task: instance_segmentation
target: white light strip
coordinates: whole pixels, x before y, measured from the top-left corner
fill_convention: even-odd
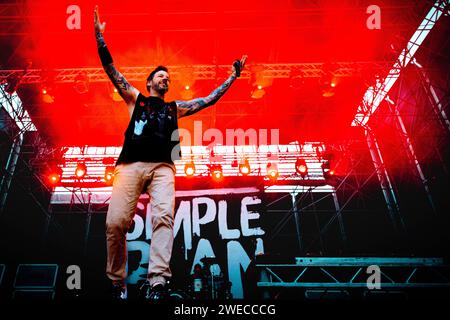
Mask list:
[[[297,157],[301,157],[306,160],[308,167],[308,180],[324,180],[323,173],[321,166],[321,153],[326,151],[325,144],[317,142],[306,142],[301,144],[296,143],[285,145],[235,146],[217,146],[213,148],[215,155],[223,157],[221,162],[224,176],[239,176],[237,167],[232,167],[231,162],[244,156],[248,158],[252,171],[251,176],[265,176],[269,153],[270,152],[278,165],[279,175],[287,180],[300,179],[295,173],[295,162]],[[92,178],[102,178],[106,166],[102,161],[107,158],[116,160],[121,151],[122,147],[89,147],[84,148],[76,147],[68,147],[63,157],[65,161],[63,168],[63,174],[62,181],[69,181],[74,174],[76,163],[84,160],[88,169],[88,175]],[[52,204],[83,203],[91,196],[90,201],[95,204],[108,203],[112,188],[108,187],[56,187],[51,198]],[[205,146],[181,146],[183,159],[175,162],[176,168],[176,176],[185,177],[184,164],[193,158],[196,168],[196,173],[207,174],[210,161],[210,150]],[[333,192],[333,188],[327,185],[321,186],[304,186],[296,185],[275,185],[266,187],[264,191],[268,193],[286,192],[290,193],[305,192]],[[238,192],[236,190],[257,191],[253,188],[229,188],[228,192]],[[190,191],[178,190],[175,195],[179,197],[188,195]],[[194,193],[203,192],[195,189]],[[206,193],[211,194],[209,189]]]
[[[2,101],[1,105],[3,106],[10,116],[15,122],[18,127],[21,131],[37,131],[37,130],[30,117],[27,111],[23,107],[22,103],[19,97],[15,91],[11,96],[11,101],[5,97],[6,93],[4,84],[2,87],[3,97],[1,97]]]
[[[110,196],[111,198],[112,187],[104,188],[70,188],[56,187],[51,197],[50,204],[86,204],[90,201],[91,204],[109,204]],[[335,191],[333,187],[328,185],[323,186],[311,187],[296,185],[277,185],[264,188],[264,193],[303,193],[307,192],[318,193],[330,193]],[[227,188],[229,189],[219,188],[215,190],[210,189],[206,190],[176,190],[176,197],[199,196],[205,195],[232,194],[259,192],[257,187],[248,187],[246,188]],[[142,194],[139,199],[142,200],[148,198],[148,194]]]
[[[445,8],[449,1],[437,0],[417,29],[408,42],[405,49],[403,49],[397,60],[389,72],[385,79],[375,87],[369,87],[363,97],[363,102],[359,105],[357,113],[352,123],[352,126],[362,126],[366,125],[370,117],[377,109],[399,77],[401,68],[406,67],[411,60],[418,49],[441,16]]]
[[[309,180],[323,180],[322,164],[319,153],[325,151],[325,147],[323,143],[315,142],[306,142],[300,145],[296,143],[284,145],[236,146],[227,146],[217,145],[213,148],[217,163],[221,163],[223,172],[225,176],[239,176],[238,170],[238,166],[232,166],[233,159],[238,162],[245,157],[248,159],[251,169],[250,176],[265,176],[267,173],[267,163],[273,161],[277,163],[280,176],[289,176],[295,174],[295,162],[298,156],[306,160],[308,168]],[[83,148],[77,147],[68,147],[63,157],[64,161],[62,181],[67,183],[74,179],[75,168],[78,162],[85,162],[88,169],[88,175],[92,178],[103,178],[106,166],[103,162],[103,159],[110,158],[115,162],[121,151],[121,147],[96,147],[92,146]],[[183,159],[175,161],[176,171],[176,176],[185,176],[184,169],[185,164],[193,159],[196,170],[196,176],[209,174],[209,170],[208,166],[212,161],[210,157],[211,151],[207,146],[181,146]],[[269,150],[274,159],[269,160]]]

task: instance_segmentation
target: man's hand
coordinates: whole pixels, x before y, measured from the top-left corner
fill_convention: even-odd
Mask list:
[[[94,24],[95,32],[98,33],[103,33],[105,29],[106,22],[101,23],[100,20],[98,10],[98,6],[95,6],[94,13]]]
[[[232,74],[222,85],[217,88],[209,95],[207,97],[199,98],[187,101],[176,101],[178,114],[178,118],[191,115],[207,107],[215,104],[225,93],[231,85],[240,74],[244,67],[245,63],[247,59],[247,55],[243,55],[241,60],[236,60],[233,64],[232,70]]]
[[[238,60],[237,60],[233,63],[232,72],[234,74],[238,77],[240,76],[241,72],[244,68],[245,63],[247,59],[247,55],[243,55],[240,61]]]

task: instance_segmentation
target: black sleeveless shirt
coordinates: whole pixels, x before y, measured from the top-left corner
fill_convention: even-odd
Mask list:
[[[125,138],[122,150],[116,164],[138,162],[165,162],[173,165],[173,160],[177,160],[181,158],[179,143],[176,102],[167,102],[157,97],[146,97],[139,93],[131,119],[125,134]],[[172,133],[174,137],[172,142]]]

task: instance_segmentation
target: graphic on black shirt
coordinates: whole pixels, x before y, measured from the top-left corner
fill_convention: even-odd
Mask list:
[[[177,121],[177,107],[175,102],[166,102],[162,99],[155,97],[145,97],[140,94],[136,102],[134,110],[127,129],[125,133],[125,139],[123,147],[117,163],[127,163],[139,161],[150,162],[161,162],[174,163],[172,161],[180,158],[179,154],[173,159],[172,152],[179,142],[177,131],[178,126]]]
[[[144,127],[147,123],[147,117],[145,112],[142,112],[139,121],[135,121],[134,135],[139,136],[142,134]]]

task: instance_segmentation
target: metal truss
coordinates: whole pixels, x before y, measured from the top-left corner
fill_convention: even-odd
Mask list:
[[[6,121],[5,131],[10,137],[11,143],[12,143],[10,152],[7,160],[6,167],[2,173],[2,176],[0,184],[0,214],[4,209],[12,179],[16,169],[17,164],[24,139],[24,133],[28,131],[35,131],[36,129],[27,112],[23,106],[20,99],[15,92],[12,96],[6,93],[3,85],[0,85],[0,106],[9,116],[11,121]]]
[[[6,92],[4,86],[0,84],[0,107],[6,111],[19,129],[23,132],[30,131],[36,131],[36,128],[31,119],[28,113],[24,107],[17,93],[9,94]]]
[[[445,107],[442,100],[438,96],[435,89],[428,76],[422,65],[418,63],[415,57],[412,62],[417,68],[417,72],[420,76],[422,85],[426,93],[433,110],[436,115],[439,122],[446,131],[450,132],[450,122],[444,108]]]
[[[292,77],[317,78],[323,77],[328,71],[335,77],[350,77],[358,74],[368,69],[383,72],[389,68],[388,62],[384,61],[373,61],[369,62],[337,62],[330,65],[323,63],[303,63],[281,64],[261,64],[257,66],[261,71],[264,78],[275,79],[288,79]],[[25,72],[22,70],[0,70],[0,82],[7,82],[10,77],[21,77],[21,84],[29,84],[42,83],[47,80],[50,75],[53,83],[75,83],[76,77],[81,74],[86,75],[90,83],[95,82],[107,82],[109,80],[102,68],[68,68],[64,69],[55,69],[50,71],[38,69],[30,69]],[[174,65],[168,67],[171,73],[172,80],[181,80],[183,74],[187,72],[192,73],[195,80],[214,80],[226,77],[230,71],[230,65]],[[157,66],[150,66],[128,67],[119,67],[123,75],[130,81],[140,81],[146,79],[150,70]],[[257,65],[250,65],[241,74],[242,79],[251,79],[251,69]]]
[[[21,190],[31,198],[44,216],[46,223],[50,223],[51,217],[48,209],[42,199],[50,196],[51,191],[43,180],[40,172],[53,157],[54,149],[40,136],[28,113],[25,109],[17,93],[10,94],[6,92],[3,85],[0,85],[0,108],[5,110],[9,117],[4,130],[7,135],[7,143],[11,144],[10,152],[7,161],[6,166],[1,172],[0,195],[0,215],[4,213],[13,177],[15,177],[15,183],[19,186]],[[37,186],[32,186],[31,180],[37,181]],[[61,226],[54,224],[56,228],[61,229]]]
[[[365,161],[370,163],[370,159],[364,159],[364,151],[358,148],[367,148],[367,143],[362,136],[361,140],[349,140],[337,145],[327,145],[327,151],[331,153],[340,154],[338,158],[345,159],[350,163],[344,175],[339,175],[327,180],[329,189],[318,189],[313,186],[293,186],[289,189],[277,189],[281,193],[280,197],[267,205],[267,213],[278,214],[282,216],[274,226],[269,241],[275,240],[279,235],[286,233],[286,228],[290,223],[294,223],[298,248],[293,248],[297,254],[304,255],[314,253],[323,256],[334,254],[327,246],[324,239],[334,229],[335,243],[339,243],[340,248],[338,254],[341,255],[350,250],[344,216],[357,212],[362,215],[371,209],[365,202],[364,189],[378,177],[386,204],[386,208],[392,225],[392,231],[396,233],[402,242],[406,242],[406,231],[393,188],[388,176],[381,158],[381,162],[376,148],[370,145],[373,164],[373,169],[367,172],[367,164],[361,164]],[[306,217],[311,215],[315,216],[317,229],[313,238],[306,239],[304,234],[308,231],[301,221]],[[277,203],[287,197],[291,198],[292,208],[281,212],[275,208]],[[331,217],[325,220],[323,214],[327,214]],[[360,171],[359,167],[365,167],[364,172]],[[321,196],[313,196],[319,192]],[[374,152],[377,156],[375,163]],[[326,203],[327,209],[323,209]],[[354,203],[358,203],[357,208]]]
[[[397,231],[405,232],[406,230],[403,220],[400,214],[400,211],[396,195],[392,184],[391,179],[386,168],[380,148],[377,140],[371,128],[367,124],[364,128],[368,147],[374,166],[380,185],[387,207],[390,219],[394,227]]]
[[[449,6],[449,0],[437,0],[429,11],[426,16],[408,42],[406,46],[402,51],[386,77],[379,83],[372,87],[368,88],[358,109],[352,124],[354,126],[363,126],[367,124],[372,114],[376,111],[380,104],[385,98],[399,77],[402,70],[410,63],[418,49],[439,19]]]
[[[414,169],[413,172],[422,185],[432,212],[436,214],[438,210],[433,196],[430,181],[424,172],[423,167],[416,153],[412,140],[412,130],[408,132],[401,113],[402,109],[408,109],[408,103],[407,98],[412,97],[415,101],[412,106],[416,111],[417,107],[420,104],[417,99],[417,92],[423,87],[427,99],[421,102],[432,110],[425,110],[425,114],[418,115],[415,110],[414,116],[420,118],[420,122],[423,123],[422,129],[416,136],[423,134],[425,129],[435,125],[429,122],[434,117],[435,123],[440,125],[441,131],[440,135],[442,138],[440,141],[438,135],[434,133],[433,140],[439,141],[443,145],[448,142],[449,122],[443,107],[444,100],[439,98],[431,82],[422,66],[415,59],[411,59],[416,68],[419,86],[410,88],[405,95],[405,85],[404,78],[402,73],[399,78],[397,101],[393,101],[390,97],[386,95],[386,100],[389,112],[385,115],[391,117],[394,121],[394,125],[401,142],[401,149],[411,165]],[[427,148],[437,153],[446,172],[446,166],[439,151],[436,146],[435,148]],[[392,188],[390,188],[392,194],[394,194]],[[392,185],[389,181],[387,184]],[[366,130],[369,126],[365,126]]]
[[[380,278],[379,289],[434,288],[450,288],[449,268],[441,258],[392,258],[372,257],[350,258],[345,257],[339,258],[331,257],[327,258],[297,257],[294,264],[257,264],[259,279],[257,286],[264,289],[277,288],[292,288],[311,289],[315,288],[326,289],[358,289],[377,290],[369,288],[370,282],[368,278],[373,272],[373,267],[380,271]],[[370,266],[372,271],[368,271]]]

